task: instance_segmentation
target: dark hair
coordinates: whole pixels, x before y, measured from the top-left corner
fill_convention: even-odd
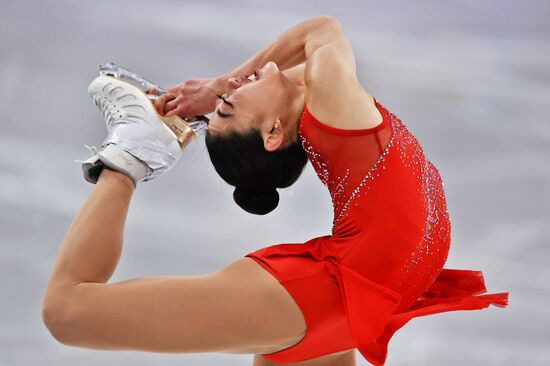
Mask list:
[[[254,127],[244,133],[238,133],[234,131],[225,136],[217,136],[207,133],[205,140],[208,152],[215,169],[224,181],[231,185],[236,187],[233,193],[233,197],[236,203],[247,212],[260,215],[267,214],[277,207],[279,200],[279,195],[276,188],[284,188],[293,184],[301,174],[307,161],[307,155],[301,144],[299,139],[290,145],[272,152],[265,150],[263,139],[259,130]]]

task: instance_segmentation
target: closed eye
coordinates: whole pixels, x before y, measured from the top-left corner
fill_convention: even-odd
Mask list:
[[[230,114],[226,114],[224,113],[219,111],[221,110],[217,109],[216,112],[221,118],[228,118],[232,116],[234,116]]]
[[[233,116],[232,114],[228,114],[221,112],[219,106],[216,110],[216,113],[222,118],[228,118]],[[234,109],[234,108],[233,104],[232,104],[226,100],[226,98],[222,95],[217,95],[218,98],[223,100],[222,101],[226,104],[230,106],[230,107]]]

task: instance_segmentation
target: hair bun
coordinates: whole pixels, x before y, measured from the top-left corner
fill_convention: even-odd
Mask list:
[[[270,212],[277,207],[279,200],[279,195],[275,187],[260,187],[256,188],[246,187],[236,187],[233,193],[233,197],[235,201],[241,208],[250,213],[260,215],[264,215]]]

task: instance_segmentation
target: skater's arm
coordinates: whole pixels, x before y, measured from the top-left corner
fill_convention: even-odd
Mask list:
[[[187,79],[184,83],[170,88],[170,94],[163,95],[155,101],[155,106],[159,114],[169,116],[177,115],[184,117],[195,114],[205,114],[213,112],[215,108],[216,95],[226,93],[226,88],[214,87],[219,81],[215,79]],[[294,83],[298,85],[304,85],[305,71],[306,64],[305,62],[282,71],[286,77]]]
[[[238,77],[243,74],[248,75],[253,73],[256,68],[260,68],[268,62],[272,61],[276,63],[281,71],[285,70],[306,61],[322,46],[342,37],[343,33],[342,29],[337,19],[331,16],[323,15],[312,18],[300,23],[283,33],[272,42],[266,46],[238,67],[222,75],[217,78],[218,87],[220,92],[225,92],[227,80],[232,77]]]
[[[206,79],[188,79],[183,83],[174,86],[168,89],[172,95],[165,95],[163,102],[167,102],[165,107],[160,108],[161,101],[156,103],[159,113],[164,113],[168,116],[177,115],[181,117],[189,117],[211,113],[215,108],[217,96],[226,93],[229,78],[234,77],[238,79],[243,75],[251,75],[255,69],[262,68],[268,61],[274,61],[283,72],[305,62],[304,73],[304,82],[311,85],[314,79],[322,78],[328,83],[343,76],[346,81],[355,79],[355,60],[351,46],[339,22],[333,17],[324,15],[316,17],[305,21],[289,29],[237,68],[218,77]]]

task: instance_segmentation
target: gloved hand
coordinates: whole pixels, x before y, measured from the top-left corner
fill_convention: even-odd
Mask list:
[[[138,88],[124,81],[108,76],[102,75],[93,80],[88,87],[88,93],[103,114],[108,133],[102,144],[101,148],[91,152],[95,155],[81,163],[85,179],[92,183],[96,183],[103,166],[119,171],[129,176],[136,183],[150,180],[170,170],[180,158],[184,147],[196,136],[191,128],[178,117],[167,117],[159,115],[145,94]]]

